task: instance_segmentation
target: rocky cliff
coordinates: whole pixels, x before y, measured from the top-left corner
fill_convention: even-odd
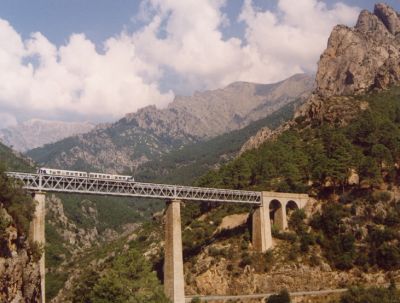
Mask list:
[[[242,148],[242,152],[251,149],[256,148],[266,141],[274,138],[279,134],[292,127],[308,125],[325,122],[338,125],[345,125],[361,111],[366,109],[366,103],[356,97],[373,91],[385,89],[400,83],[400,15],[389,6],[383,3],[377,3],[374,8],[374,13],[364,10],[360,13],[357,23],[353,28],[342,25],[337,25],[330,35],[326,49],[321,56],[318,65],[314,91],[308,99],[296,112],[293,120],[271,133],[264,129],[250,139]]]
[[[375,4],[374,13],[372,13],[364,9],[359,16],[356,26],[352,28],[341,25],[336,26],[333,30],[328,41],[328,45],[321,57],[316,78],[317,87],[315,92],[318,96],[327,97],[341,95],[350,95],[361,94],[374,89],[382,89],[399,82],[400,78],[400,18],[397,12],[387,5],[382,3]]]
[[[33,252],[31,245],[26,240],[18,231],[14,220],[2,206],[0,200],[0,302],[8,302],[12,303],[27,302],[40,302],[40,275],[38,259]]]
[[[170,151],[179,148],[188,143],[201,141],[229,131],[241,128],[254,121],[269,115],[283,106],[300,98],[306,98],[311,90],[313,83],[312,77],[305,75],[296,75],[286,80],[273,84],[257,84],[240,82],[234,83],[222,89],[197,93],[190,97],[178,97],[165,109],[160,109],[150,106],[128,115],[114,124],[97,128],[89,133],[69,138],[42,148],[29,151],[28,155],[40,163],[51,166],[75,169],[89,169],[113,172],[132,172],[141,164]]]
[[[94,128],[94,124],[86,122],[73,122],[53,121],[36,119],[32,119],[21,123],[15,126],[0,130],[0,141],[4,143],[5,145],[10,146],[17,151],[22,152],[51,143],[58,141],[67,137],[83,133],[88,132]]]

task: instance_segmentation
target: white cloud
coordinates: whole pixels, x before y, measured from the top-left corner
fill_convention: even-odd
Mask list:
[[[96,50],[95,45],[82,34],[73,34],[67,44],[58,48],[50,42],[41,33],[34,33],[25,42],[5,20],[0,21],[0,106],[14,112],[29,110],[46,112],[50,114],[57,114],[64,111],[93,117],[100,116],[106,116],[116,118],[149,104],[166,105],[173,97],[172,92],[160,93],[158,86],[158,81],[162,73],[156,66],[150,65],[136,56],[132,38],[124,34],[108,39],[104,44],[104,52],[100,53]]]
[[[147,20],[151,20],[143,30],[133,35],[138,54],[146,57],[147,61],[161,67],[166,66],[181,78],[179,84],[183,83],[192,89],[220,87],[238,80],[266,83],[280,80],[295,73],[315,71],[317,61],[326,44],[327,39],[333,26],[338,23],[353,25],[360,9],[340,3],[335,4],[332,8],[328,8],[323,2],[314,0],[278,0],[278,11],[258,11],[250,0],[245,1],[238,20],[245,23],[246,32],[244,41],[238,38],[224,39],[220,29],[226,22],[226,16],[221,13],[221,7],[228,4],[224,1],[170,0],[166,1],[156,0],[147,0],[143,6]]]
[[[264,11],[257,9],[250,0],[246,0],[238,20],[230,20],[221,11],[230,2],[222,0],[143,0],[138,19],[147,24],[135,33],[122,33],[104,42],[102,51],[98,51],[93,43],[82,34],[72,34],[65,45],[57,47],[40,33],[33,33],[30,38],[24,41],[8,22],[0,19],[0,111],[11,113],[25,112],[26,117],[39,111],[50,115],[75,114],[93,118],[104,117],[116,118],[149,104],[164,105],[173,99],[173,91],[161,92],[159,87],[169,82],[172,89],[177,89],[173,82],[180,84],[179,91],[217,88],[238,80],[266,83],[280,80],[295,73],[315,70],[319,55],[325,47],[328,36],[333,26],[338,23],[351,24],[355,22],[359,9],[338,3],[329,9],[321,0],[278,0],[278,11]],[[224,39],[221,29],[236,21],[245,24],[245,37]],[[176,79],[166,81],[166,75],[173,75]]]

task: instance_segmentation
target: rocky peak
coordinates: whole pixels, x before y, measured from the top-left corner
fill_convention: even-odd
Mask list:
[[[399,31],[400,33],[400,23],[399,14],[394,11],[391,7],[384,3],[380,3],[376,4],[374,9],[374,13],[384,24],[391,34],[396,35]]]
[[[354,28],[341,25],[336,26],[333,30],[329,39],[327,48],[322,55],[319,62],[316,80],[317,87],[315,93],[319,96],[323,98],[334,96],[346,95],[361,94],[374,89],[383,89],[400,81],[400,37],[398,34],[400,31],[400,18],[397,12],[387,5],[382,3],[375,5],[374,12],[362,11]]]

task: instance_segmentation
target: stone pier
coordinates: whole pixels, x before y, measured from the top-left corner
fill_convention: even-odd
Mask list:
[[[255,250],[259,252],[264,252],[268,250],[268,249],[272,247],[272,243],[271,224],[269,214],[269,203],[267,204],[263,198],[261,205],[256,208],[252,216],[252,243]]]
[[[45,241],[45,194],[41,192],[36,192],[33,197],[36,202],[36,206],[35,210],[34,217],[30,224],[30,237],[31,241],[38,242],[44,249]],[[45,303],[45,254],[43,248],[43,253],[41,258],[39,262],[40,266],[41,286],[41,303]]]
[[[287,211],[288,205],[293,206],[296,208],[301,209],[305,207],[310,196],[304,194],[282,193],[270,192],[263,192],[261,205],[256,208],[252,217],[252,243],[255,250],[260,252],[264,252],[273,247],[272,236],[270,212],[270,204],[274,202],[281,206],[275,211],[275,220],[274,225],[280,230],[285,230],[288,228]]]
[[[167,203],[165,229],[165,252],[164,275],[164,290],[167,297],[174,303],[185,303],[184,288],[183,258],[182,245],[181,223],[180,206],[180,200],[174,200]]]

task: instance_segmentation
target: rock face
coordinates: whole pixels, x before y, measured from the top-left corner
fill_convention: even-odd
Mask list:
[[[295,100],[308,97],[314,83],[312,77],[305,75],[296,75],[286,80],[273,84],[259,84],[240,82],[234,83],[222,89],[197,93],[190,97],[178,97],[165,109],[158,109],[153,106],[146,107],[135,113],[128,114],[122,119],[111,125],[97,128],[89,133],[70,138],[42,148],[29,151],[28,155],[38,162],[50,166],[77,169],[88,169],[112,172],[126,172],[134,170],[142,163],[189,143],[207,139],[223,133],[241,128],[256,120],[266,117],[283,106]]]
[[[1,236],[0,251],[0,302],[20,303],[21,302],[40,302],[40,280],[39,263],[32,260],[32,256],[29,252],[29,245],[25,240],[19,239],[16,227],[14,226],[12,217],[0,206],[0,219],[10,223]]]
[[[353,97],[374,90],[381,90],[400,83],[400,19],[399,14],[386,4],[380,3],[375,5],[373,14],[365,9],[360,14],[356,26],[352,28],[342,25],[337,25],[333,30],[328,41],[327,49],[322,53],[318,66],[314,91],[305,103],[297,109],[293,119],[272,132],[265,129],[261,130],[247,142],[243,146],[241,152],[258,147],[267,140],[272,140],[287,129],[296,126],[305,126],[314,123],[328,123],[340,126],[345,125],[361,111],[367,109],[368,103]]]
[[[15,126],[0,130],[0,139],[6,146],[11,146],[16,150],[20,152],[24,152],[30,149],[42,146],[46,144],[55,142],[67,137],[83,133],[88,132],[94,128],[94,124],[86,122],[73,122],[51,121],[37,119],[33,119],[21,123]]]
[[[380,3],[375,5],[374,12],[362,11],[354,28],[350,28],[346,26],[339,25],[334,28],[328,41],[328,46],[322,55],[318,66],[318,70],[316,78],[316,83],[317,87],[315,93],[321,97],[328,97],[342,95],[348,95],[361,94],[376,88],[382,89],[399,82],[400,78],[400,19],[398,13],[386,4]]]

